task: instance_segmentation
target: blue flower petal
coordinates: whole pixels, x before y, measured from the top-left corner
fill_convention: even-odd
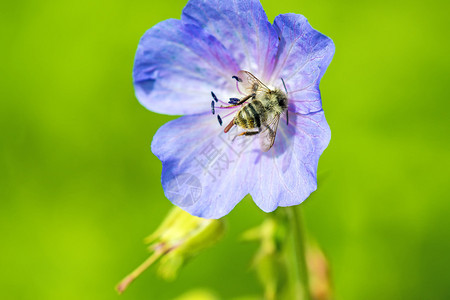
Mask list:
[[[274,22],[274,26],[281,38],[279,49],[277,65],[274,74],[276,78],[282,77],[286,84],[289,94],[289,109],[294,112],[305,114],[318,111],[322,108],[319,84],[322,77],[332,59],[335,49],[334,45],[331,39],[312,28],[304,16],[296,14],[283,14],[276,17]]]
[[[170,201],[193,215],[206,218],[219,218],[229,213],[246,194],[251,194],[255,203],[265,212],[271,212],[279,206],[288,206],[300,204],[317,188],[317,170],[319,157],[329,143],[331,134],[323,110],[309,115],[291,114],[288,126],[284,120],[280,120],[276,141],[272,149],[266,153],[260,151],[258,135],[245,146],[240,146],[239,142],[248,141],[251,137],[244,137],[239,141],[231,142],[232,136],[224,134],[214,118],[210,115],[199,115],[185,116],[168,123],[161,127],[155,135],[152,144],[152,151],[163,163],[162,184],[166,196]]]
[[[245,162],[251,157],[241,153],[242,147],[236,143],[232,144],[230,136],[225,134],[213,115],[197,115],[183,116],[162,126],[155,135],[152,142],[152,152],[162,161],[163,167],[161,181],[166,197],[173,203],[193,215],[206,218],[219,218],[229,213],[234,207],[249,191],[249,175],[252,170],[247,167],[249,163]],[[232,118],[224,118],[228,123]]]
[[[214,37],[196,25],[190,24],[184,24],[179,20],[170,19],[162,22],[149,29],[140,40],[136,55],[133,75],[136,94],[139,101],[150,110],[161,113],[173,115],[190,114],[205,112],[210,109],[211,95],[213,89],[219,96],[222,92],[232,89],[234,84],[230,77],[238,72],[239,67],[221,43]]]
[[[190,0],[183,11],[182,18],[184,22],[200,26],[219,40],[231,54],[234,59],[238,62],[240,68],[251,72],[263,81],[268,79],[273,69],[278,47],[278,36],[275,30],[268,20],[266,15],[259,1],[255,0],[226,1],[220,0]]]
[[[327,146],[330,140],[331,135],[330,130],[322,110],[308,115],[290,114],[289,119],[289,126],[284,122],[280,121],[279,127],[274,146],[269,152],[253,158],[254,160],[253,166],[249,166],[254,170],[251,175],[257,182],[252,188],[250,192],[255,203],[263,210],[267,212],[271,212],[279,206],[289,206],[296,205],[304,201],[317,187],[317,170],[319,157]]]

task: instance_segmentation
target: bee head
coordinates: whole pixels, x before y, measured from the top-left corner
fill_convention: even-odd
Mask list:
[[[275,95],[278,102],[278,104],[283,110],[287,109],[288,105],[288,101],[287,97],[285,93],[278,89],[277,89],[273,91]]]

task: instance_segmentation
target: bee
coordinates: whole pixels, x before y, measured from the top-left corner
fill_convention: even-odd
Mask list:
[[[243,87],[248,94],[241,99],[231,98],[236,99],[231,105],[226,107],[242,106],[229,124],[225,127],[224,132],[227,133],[235,125],[245,130],[236,136],[245,136],[260,135],[260,144],[262,151],[266,152],[271,149],[274,143],[280,118],[283,113],[286,113],[286,118],[288,123],[288,101],[287,94],[278,89],[270,89],[252,74],[246,71],[239,71],[237,76],[233,76]],[[284,86],[284,81],[282,80]]]

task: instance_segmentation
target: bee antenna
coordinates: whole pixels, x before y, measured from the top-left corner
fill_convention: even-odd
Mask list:
[[[283,78],[280,77],[281,80],[283,84],[284,88],[286,92],[287,95],[288,93],[284,80],[283,79]]]

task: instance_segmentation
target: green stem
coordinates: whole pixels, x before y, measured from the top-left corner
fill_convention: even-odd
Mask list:
[[[142,273],[150,266],[159,259],[163,253],[164,255],[164,251],[156,251],[150,256],[140,265],[132,272],[128,275],[117,285],[116,289],[120,295],[121,294],[122,294],[129,285]]]
[[[311,300],[309,285],[309,281],[307,268],[306,261],[305,242],[305,238],[303,228],[302,218],[300,210],[300,205],[294,206],[288,208],[289,219],[291,234],[293,251],[291,251],[292,255],[292,259],[293,265],[287,267],[293,268],[292,273],[294,277],[294,285],[295,289],[296,299],[307,300]]]

